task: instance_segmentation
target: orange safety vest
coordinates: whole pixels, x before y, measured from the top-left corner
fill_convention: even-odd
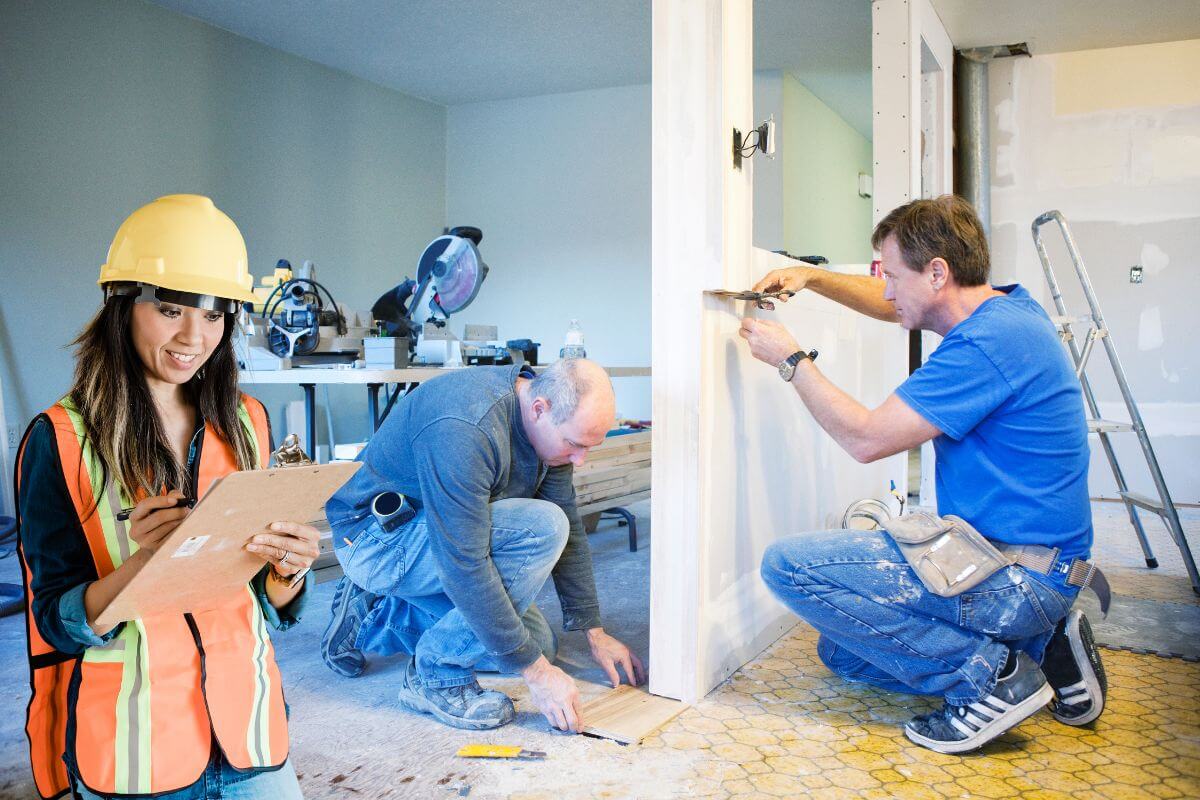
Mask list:
[[[186,788],[200,778],[208,763],[214,738],[228,762],[238,770],[268,770],[280,767],[288,757],[288,734],[281,680],[262,611],[251,587],[210,610],[186,614],[164,613],[127,621],[107,644],[88,648],[80,655],[61,654],[43,640],[32,616],[31,572],[22,554],[32,695],[26,715],[35,783],[42,798],[58,797],[70,789],[64,754],[88,789],[101,794],[154,794]],[[67,397],[44,413],[52,423],[64,476],[99,577],[109,574],[139,548],[115,514],[132,499],[104,478],[103,466],[85,435],[82,419]],[[207,422],[201,438],[195,488],[201,498],[216,479],[237,470],[235,454]],[[270,441],[265,411],[258,401],[243,394],[238,417],[255,440],[257,459],[265,466]]]

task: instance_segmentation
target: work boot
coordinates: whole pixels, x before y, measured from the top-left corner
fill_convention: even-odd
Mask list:
[[[1042,669],[1055,693],[1055,698],[1050,707],[1053,716],[1062,723],[1074,726],[1086,725],[1100,716],[1105,705],[1107,681],[1099,651],[1095,644],[1090,623],[1081,610],[1076,609],[1068,614],[1058,625],[1046,649]]]
[[[982,700],[964,705],[945,704],[941,710],[916,717],[906,724],[904,732],[911,741],[934,751],[947,754],[956,754],[978,749],[1015,726],[1051,701],[1055,695],[1040,669],[1025,652],[1010,652],[1009,659],[991,694]]]
[[[345,677],[356,677],[362,673],[365,667],[365,655],[356,646],[357,638],[364,619],[380,597],[357,586],[348,577],[344,576],[337,582],[331,606],[331,619],[323,635],[321,650],[322,657],[327,666],[335,672]]]
[[[471,730],[486,730],[500,727],[515,719],[515,709],[511,699],[501,692],[485,690],[475,680],[465,685],[441,688],[434,688],[425,685],[418,675],[414,658],[409,658],[402,675],[398,699],[401,704],[415,711],[430,714],[443,723],[453,727]]]

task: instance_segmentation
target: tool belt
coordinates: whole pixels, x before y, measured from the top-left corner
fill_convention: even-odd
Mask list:
[[[1106,615],[1111,601],[1111,591],[1105,576],[1094,563],[1081,559],[1059,562],[1059,549],[1035,545],[995,545],[964,520],[955,516],[939,517],[927,512],[918,512],[888,520],[885,529],[928,590],[942,597],[954,597],[973,588],[1001,569],[1013,565],[1044,575],[1055,573],[1065,575],[1067,585],[1093,589],[1099,598],[1102,612]]]

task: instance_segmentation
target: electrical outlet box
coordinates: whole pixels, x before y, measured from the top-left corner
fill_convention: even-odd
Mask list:
[[[773,158],[776,152],[776,124],[772,113],[766,122],[760,127],[762,147],[760,149],[768,157]]]
[[[14,425],[9,425],[6,432],[8,448],[13,449],[19,446],[20,440],[20,432],[18,426]]]
[[[1139,284],[1143,282],[1143,268],[1140,264],[1130,267],[1129,278],[1130,283]]]

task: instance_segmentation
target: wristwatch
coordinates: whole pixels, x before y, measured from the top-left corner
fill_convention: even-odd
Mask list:
[[[818,355],[818,351],[814,349],[807,352],[801,350],[796,352],[783,361],[778,364],[778,371],[781,378],[786,382],[791,382],[795,372],[796,366],[800,361],[806,358],[814,361]]]

